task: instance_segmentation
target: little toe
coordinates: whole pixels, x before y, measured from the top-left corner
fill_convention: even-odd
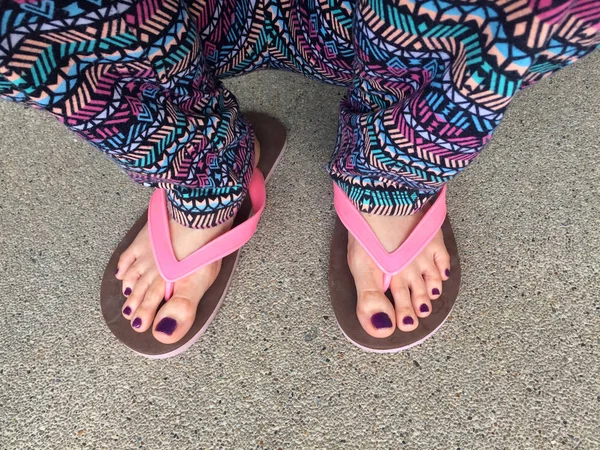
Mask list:
[[[444,246],[438,248],[435,252],[433,256],[435,265],[439,273],[441,279],[445,281],[449,279],[450,275],[450,256]]]
[[[128,272],[130,268],[136,261],[136,252],[130,247],[124,251],[119,258],[116,269],[115,273],[115,277],[120,280],[123,280],[124,276]]]
[[[402,280],[395,276],[390,287],[394,300],[397,327],[402,331],[407,332],[414,330],[418,327],[418,317],[413,308],[413,305],[411,301],[411,294],[407,284]]]
[[[161,302],[164,298],[165,290],[165,283],[163,279],[157,276],[150,285],[147,290],[141,303],[133,314],[131,314],[131,325],[135,331],[142,332],[146,331],[151,327]]]
[[[356,313],[361,325],[366,332],[373,337],[382,338],[389,336],[394,332],[395,326],[395,312],[392,304],[383,292],[375,290],[368,290],[357,293],[357,302]]]

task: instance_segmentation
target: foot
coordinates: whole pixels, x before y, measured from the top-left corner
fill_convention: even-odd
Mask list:
[[[175,282],[173,296],[159,309],[165,293],[165,282],[160,275],[153,256],[147,224],[139,233],[131,245],[122,253],[117,266],[116,278],[122,281],[122,293],[127,298],[122,308],[122,314],[130,323],[134,330],[141,333],[151,328],[153,335],[159,342],[167,344],[175,343],[185,336],[195,320],[197,307],[204,294],[215,281],[221,268],[221,260],[201,268],[189,276]],[[175,256],[180,260],[188,256],[195,251],[226,232],[231,228],[234,218],[218,226],[208,229],[194,229],[183,226],[171,219],[169,223],[171,239]],[[255,149],[255,167],[259,159],[260,148],[257,142]]]
[[[442,294],[442,282],[450,277],[450,257],[446,249],[441,229],[434,238],[412,262],[401,272],[392,277],[390,288],[394,301],[390,302],[383,291],[383,273],[356,239],[350,234],[348,240],[348,263],[356,284],[357,294],[357,316],[362,326],[369,335],[382,338],[392,335],[396,327],[402,331],[408,332],[418,328],[419,318],[425,318],[431,313],[432,307],[431,302],[436,300]],[[363,214],[365,218],[386,250],[391,253],[400,246],[423,217],[425,210],[409,216],[383,216]]]

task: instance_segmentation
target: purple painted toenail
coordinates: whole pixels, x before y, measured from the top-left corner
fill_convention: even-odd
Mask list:
[[[132,290],[130,287],[127,287],[124,292],[125,297],[126,296],[129,296],[131,294]]]
[[[172,335],[177,326],[177,321],[174,319],[167,317],[165,317],[160,321],[156,327],[155,331],[160,332],[168,335]]]
[[[392,322],[390,318],[387,314],[383,312],[379,312],[379,313],[374,314],[371,319],[371,321],[374,327],[378,329],[387,328],[389,328],[393,326]]]
[[[133,327],[137,329],[141,327],[142,324],[142,320],[138,317],[137,317],[133,320],[132,325]]]
[[[427,304],[421,304],[420,309],[419,307],[420,311],[420,312],[425,313],[429,312],[429,308]]]
[[[115,271],[115,275],[117,275],[119,271],[118,267]]]
[[[436,296],[441,294],[440,293],[440,292],[438,288],[433,288],[432,291],[432,295]]]
[[[414,324],[414,319],[410,316],[405,316],[403,319],[403,324],[407,325],[411,325]]]
[[[448,278],[450,275],[450,270],[448,269],[445,270],[445,274]]]
[[[131,313],[131,308],[128,306],[123,309],[123,313],[126,315],[130,315]]]

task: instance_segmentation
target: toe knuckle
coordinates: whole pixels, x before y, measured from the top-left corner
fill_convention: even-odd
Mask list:
[[[195,314],[195,307],[193,303],[189,301],[182,301],[177,305],[178,313],[185,317],[191,316]]]
[[[450,255],[446,252],[441,252],[436,254],[436,259],[439,261],[445,262],[449,262],[450,260]]]
[[[164,284],[154,284],[149,290],[149,294],[152,298],[156,298],[161,297],[165,295],[165,289]]]

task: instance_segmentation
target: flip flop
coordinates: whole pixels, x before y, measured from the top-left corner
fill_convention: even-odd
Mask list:
[[[239,250],[253,235],[264,207],[266,198],[265,185],[282,155],[286,144],[286,132],[284,126],[277,119],[258,113],[244,113],[252,124],[256,137],[261,144],[261,158],[250,183],[247,196],[237,214],[232,229],[179,262],[175,257],[171,245],[166,204],[166,192],[161,189],[156,189],[151,198],[148,210],[137,221],[116,248],[105,270],[102,282],[100,300],[102,313],[109,328],[118,339],[138,354],[153,359],[162,359],[177,355],[188,349],[206,330],[216,315],[228,290],[239,256]],[[162,344],[152,336],[152,328],[142,333],[134,331],[129,321],[122,316],[122,309],[125,299],[122,293],[122,283],[114,276],[120,255],[129,247],[147,221],[155,259],[160,273],[166,281],[165,299],[168,300],[172,294],[174,282],[194,272],[203,266],[222,259],[221,269],[216,280],[204,295],[199,303],[195,320],[190,330],[181,340],[172,344]]]
[[[334,182],[334,203],[338,216],[334,230],[331,247],[329,276],[330,298],[339,327],[348,340],[363,350],[380,353],[395,353],[420,344],[435,333],[447,319],[453,307],[459,291],[461,271],[457,246],[449,219],[446,216],[446,187],[442,188],[435,201],[419,223],[401,246],[391,254],[386,251],[366,221],[341,188]],[[419,326],[411,332],[403,332],[396,328],[393,334],[386,338],[371,337],[362,327],[356,314],[357,296],[354,280],[347,263],[348,231],[354,236],[384,273],[382,284],[388,298],[394,303],[389,288],[392,276],[402,271],[422,250],[434,237],[441,227],[445,244],[451,259],[451,277],[443,283],[442,295],[432,302],[432,312],[427,318],[419,318]]]

